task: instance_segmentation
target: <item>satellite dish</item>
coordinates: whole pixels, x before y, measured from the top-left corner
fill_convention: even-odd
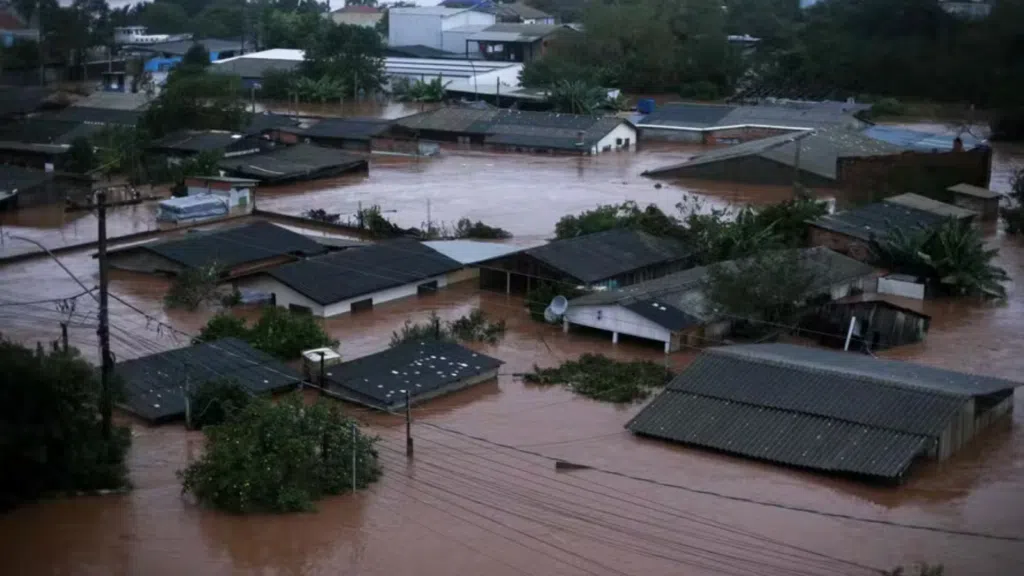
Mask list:
[[[553,313],[559,316],[564,315],[568,308],[568,300],[563,296],[559,295],[554,297],[549,306]]]
[[[558,315],[553,312],[550,306],[545,309],[544,313],[544,317],[545,321],[552,324],[557,323],[558,319]]]

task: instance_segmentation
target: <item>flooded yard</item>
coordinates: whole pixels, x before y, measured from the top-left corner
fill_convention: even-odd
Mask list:
[[[326,321],[346,359],[380,351],[406,319],[423,319],[432,311],[451,318],[477,307],[510,323],[504,341],[478,349],[505,361],[498,380],[414,409],[415,458],[404,456],[404,421],[345,406],[379,435],[384,477],[365,493],[322,500],[316,513],[243,518],[202,510],[181,496],[176,472],[201,453],[201,436],[178,425],[151,427],[135,423],[130,465],[133,490],[126,494],[39,502],[0,516],[0,551],[10,574],[120,574],[599,575],[852,575],[919,561],[945,564],[948,576],[1013,574],[1024,564],[1024,395],[1017,393],[1013,422],[984,434],[949,462],[924,466],[901,488],[873,486],[633,437],[622,427],[642,406],[613,406],[578,397],[561,388],[527,385],[515,376],[537,365],[550,366],[588,351],[624,358],[647,358],[682,368],[698,353],[692,349],[665,357],[658,346],[625,341],[613,346],[609,338],[531,322],[517,298],[460,285],[431,296],[388,303],[366,313]],[[716,204],[779,201],[792,191],[656,183],[639,175],[643,170],[684,159],[698,150],[651,146],[638,153],[582,158],[501,155],[454,151],[424,160],[375,160],[368,177],[340,179],[259,193],[260,208],[294,214],[313,207],[344,213],[377,203],[405,227],[428,220],[450,222],[466,216],[529,238],[548,237],[560,215],[630,199],[671,209],[689,192]],[[991,241],[1001,249],[1000,263],[1013,277],[1003,304],[940,300],[926,303],[933,322],[926,342],[888,352],[888,356],[1024,381],[1024,243],[993,231]],[[0,331],[20,341],[56,338],[61,321],[71,320],[71,342],[95,359],[95,303],[83,296],[71,311],[46,303],[15,307],[3,304],[77,295],[83,290],[46,258],[6,265],[0,275]],[[112,300],[113,350],[120,361],[188,342],[159,323],[195,334],[207,315],[165,311],[161,301],[167,282],[142,275],[113,272],[111,292],[151,318]],[[92,215],[65,221],[42,209],[33,215],[3,215],[4,232],[29,235],[51,247],[95,238]],[[146,224],[149,205],[117,209],[111,218],[111,234],[129,233]],[[62,255],[61,260],[90,287],[99,281],[90,251]],[[1024,160],[1019,151],[997,149],[993,186],[1005,189],[1010,167]],[[593,468],[556,473],[555,458]],[[943,531],[1014,537],[1009,540]],[[935,526],[938,532],[899,525]]]

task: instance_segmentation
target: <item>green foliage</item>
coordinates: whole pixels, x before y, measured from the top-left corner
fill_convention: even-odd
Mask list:
[[[552,84],[549,89],[547,100],[556,112],[587,115],[595,115],[603,109],[610,107],[607,91],[599,86],[579,80],[571,80],[563,79]]]
[[[709,268],[705,291],[712,307],[723,314],[770,323],[789,323],[795,321],[797,313],[808,296],[817,276],[817,271],[802,261],[797,250],[778,250],[774,251],[762,251],[746,258],[717,263]]]
[[[245,103],[238,98],[242,85],[238,77],[179,67],[170,74],[159,97],[151,103],[141,121],[142,125],[154,139],[175,131],[184,129],[237,131],[246,123]]]
[[[15,39],[10,46],[0,45],[0,69],[7,70],[29,70],[38,68],[40,52],[38,43],[34,41],[30,40]]]
[[[944,567],[940,564],[933,565],[925,563],[921,563],[909,568],[902,566],[897,567],[889,571],[884,571],[883,576],[942,576],[945,574]]]
[[[1005,229],[1008,234],[1016,235],[1024,232],[1024,168],[1015,171],[1011,178],[1010,206],[1001,208],[1001,213],[1005,222]]]
[[[72,141],[69,149],[66,163],[64,167],[66,171],[81,174],[88,173],[96,167],[96,156],[92,145],[88,139],[82,136],[78,136]]]
[[[556,223],[555,230],[557,239],[564,239],[617,228],[630,228],[644,231],[657,236],[667,236],[680,235],[680,220],[666,214],[659,208],[652,204],[642,209],[633,201],[626,201],[619,205],[601,205],[592,210],[585,211],[577,215],[565,215]]]
[[[97,380],[97,371],[79,356],[77,350],[46,352],[40,347],[35,351],[5,339],[0,338],[0,426],[0,462],[8,472],[0,476],[0,510],[54,491],[83,491],[121,488],[127,484],[126,454],[130,443],[130,432],[124,428],[115,428],[110,442],[104,441],[99,417],[100,386]]]
[[[96,170],[106,175],[117,174],[126,174],[134,183],[142,179],[143,153],[149,143],[148,135],[142,130],[135,127],[109,125],[91,137],[92,144],[95,146]]]
[[[575,361],[569,361],[556,368],[541,369],[534,365],[534,372],[524,375],[525,382],[545,385],[558,384],[564,385],[574,392],[596,400],[617,403],[633,402],[645,399],[654,391],[663,387],[672,379],[673,375],[667,368],[649,361],[639,361],[623,362],[610,359],[602,355],[585,354]]]
[[[331,78],[345,83],[347,95],[355,96],[362,92],[371,93],[380,89],[384,79],[384,49],[381,37],[373,28],[343,24],[333,25],[318,28],[303,46],[305,53],[305,58],[300,69],[301,76],[312,79]]]
[[[898,273],[910,274],[935,282],[944,291],[950,294],[965,296],[983,296],[1005,298],[1006,290],[1002,284],[1008,280],[1007,271],[991,263],[998,254],[998,249],[988,249],[979,231],[969,223],[950,219],[935,231],[920,229],[909,232],[896,230],[884,239],[873,238],[871,246],[877,265]]]
[[[375,446],[377,439],[358,431],[353,421],[343,416],[336,405],[320,402],[306,407],[300,394],[293,394],[276,403],[263,399],[254,399],[241,413],[222,424],[205,428],[206,448],[203,457],[179,473],[185,492],[192,493],[202,504],[232,513],[291,512],[311,510],[316,501],[326,496],[341,494],[352,489],[353,450],[356,456],[355,478],[357,488],[365,488],[380,477],[381,471]]]
[[[250,327],[242,320],[225,313],[216,314],[201,331],[197,341],[203,342],[226,337],[234,337],[244,340],[257,349],[283,360],[291,360],[299,357],[302,351],[315,348],[337,346],[338,342],[329,336],[318,321],[312,315],[292,312],[284,308],[268,307],[263,310],[259,319]]]
[[[201,152],[193,156],[186,158],[175,164],[169,166],[169,174],[176,187],[175,196],[187,196],[187,190],[184,185],[184,181],[188,178],[198,176],[206,176],[219,174],[219,162],[221,158],[221,152],[213,150]]]
[[[584,291],[568,284],[564,283],[557,283],[540,280],[535,279],[526,295],[526,304],[531,318],[537,321],[545,322],[544,313],[546,308],[556,296],[562,295],[569,300],[584,294]]]
[[[505,239],[513,237],[511,233],[501,228],[489,226],[480,221],[473,222],[470,218],[462,218],[452,227],[447,226],[443,223],[426,225],[422,229],[422,237],[430,240],[445,239]]]
[[[498,343],[504,336],[506,329],[505,321],[492,322],[488,321],[482,311],[475,308],[469,315],[464,315],[453,321],[443,322],[435,312],[431,313],[426,322],[420,323],[413,323],[407,320],[399,331],[393,332],[390,343],[391,347],[410,341],[430,340],[472,342]]]
[[[201,383],[190,393],[191,419],[190,425],[194,429],[200,429],[210,426],[222,424],[241,413],[252,402],[253,396],[235,380],[218,379]]]
[[[884,117],[901,116],[905,115],[907,111],[907,107],[898,100],[894,98],[883,98],[872,104],[870,111],[870,115],[874,118]]]
[[[323,103],[341,100],[349,90],[343,81],[335,77],[325,76],[316,79],[300,76],[294,76],[291,81],[290,92],[301,101]]]
[[[699,80],[697,81],[684,83],[679,90],[679,94],[681,98],[688,100],[710,101],[720,99],[723,95],[721,87],[707,80]]]
[[[214,262],[200,267],[188,267],[181,271],[174,279],[164,298],[166,308],[181,308],[189,310],[195,310],[204,304],[219,302],[222,298],[218,287],[223,275],[222,269]]]
[[[406,231],[385,217],[379,205],[373,205],[363,209],[357,214],[358,223],[361,229],[367,230],[373,238],[392,238],[404,235]]]
[[[268,100],[286,101],[293,98],[295,81],[299,77],[294,72],[285,70],[268,70],[264,72],[259,91],[260,98]]]
[[[197,72],[202,71],[210,66],[210,54],[203,44],[199,43],[195,43],[187,50],[177,68],[180,70],[185,70],[191,72]]]
[[[446,88],[452,81],[444,81],[440,76],[427,81],[419,80],[411,81],[406,78],[396,79],[392,81],[391,86],[392,93],[396,100],[401,101],[424,102],[439,102],[445,99],[446,93]]]

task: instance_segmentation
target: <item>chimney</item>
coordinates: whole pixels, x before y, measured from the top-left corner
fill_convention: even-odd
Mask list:
[[[958,135],[953,142],[953,149],[952,147],[953,152],[963,152],[964,148],[962,139]]]

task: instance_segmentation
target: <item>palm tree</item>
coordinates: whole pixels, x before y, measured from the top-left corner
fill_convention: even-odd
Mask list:
[[[556,112],[591,115],[595,114],[608,105],[609,101],[607,92],[598,86],[592,85],[582,81],[560,80],[552,85],[548,94],[548,100]]]

